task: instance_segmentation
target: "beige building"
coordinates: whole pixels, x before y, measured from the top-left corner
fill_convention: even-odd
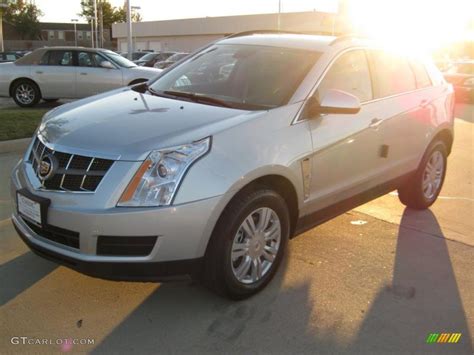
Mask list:
[[[342,18],[336,14],[317,12],[297,12],[299,13],[265,14],[200,18],[133,23],[132,34],[135,50],[149,50],[192,51],[212,41],[233,33],[254,30],[274,30],[278,28],[284,31],[290,31],[314,34],[338,34],[348,32],[344,27]],[[125,23],[113,24],[112,35],[117,41],[118,50],[127,52],[127,29]]]

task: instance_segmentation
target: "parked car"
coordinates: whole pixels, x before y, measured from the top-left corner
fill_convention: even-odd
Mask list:
[[[153,67],[155,63],[162,61],[164,61],[170,57],[171,56],[175,54],[175,52],[159,52],[155,53],[149,53],[145,55],[139,59],[134,61],[134,63],[140,66],[151,67]]]
[[[35,253],[86,274],[111,279],[161,280],[185,273],[200,279],[212,290],[235,299],[248,297],[263,289],[271,280],[283,259],[289,238],[371,199],[397,188],[401,203],[415,209],[426,209],[435,202],[443,184],[453,139],[453,90],[432,62],[407,59],[358,38],[269,33],[244,33],[216,41],[151,82],[120,89],[58,107],[45,115],[23,158],[11,174],[11,193],[15,204],[12,221],[21,238]]]
[[[446,74],[445,77],[446,80],[453,85],[455,93],[456,101],[459,102],[474,102],[474,75],[464,74]]]
[[[14,52],[0,52],[0,63],[13,62],[20,58],[22,56]]]
[[[146,51],[138,51],[136,52],[132,52],[132,59],[130,60],[135,61],[140,59],[144,56],[150,52]],[[128,58],[128,52],[123,52],[119,54],[123,56],[123,57]]]
[[[163,61],[155,63],[154,66],[156,68],[161,69],[165,69],[179,61],[185,57],[189,55],[189,53],[175,53],[167,59]]]
[[[160,69],[138,67],[136,64],[109,50],[74,47],[53,47],[38,49],[13,63],[0,64],[0,96],[7,97],[12,97],[17,104],[22,107],[30,107],[35,105],[42,99],[46,101],[55,101],[61,98],[81,98],[93,95],[127,85],[131,85],[149,80],[159,75]]]
[[[447,74],[465,74],[474,75],[474,61],[457,61],[459,62],[454,62],[451,66],[447,71]]]

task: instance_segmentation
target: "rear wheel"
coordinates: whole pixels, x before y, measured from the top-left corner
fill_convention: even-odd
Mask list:
[[[13,95],[12,95],[14,100],[18,106],[23,107],[31,107],[37,104],[41,98],[41,94],[39,89],[37,85],[33,82],[29,80],[21,80],[15,83],[12,91]]]
[[[445,178],[447,163],[447,149],[445,145],[442,141],[436,141],[429,147],[420,164],[414,177],[403,186],[398,189],[399,198],[402,203],[408,207],[421,210],[430,207],[436,200],[441,190]]]
[[[246,298],[262,290],[273,277],[281,262],[289,237],[289,213],[284,199],[274,191],[266,188],[262,188],[246,193],[242,193],[235,198],[226,209],[217,224],[209,245],[206,255],[206,262],[204,274],[204,281],[210,288],[220,294],[233,299],[241,299]]]

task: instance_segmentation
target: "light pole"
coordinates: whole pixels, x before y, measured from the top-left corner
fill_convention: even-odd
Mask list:
[[[6,8],[8,5],[2,1],[0,4],[0,48],[2,52],[4,51],[4,47],[3,32],[3,23],[2,19],[3,15],[3,8]]]
[[[95,23],[94,27],[94,31],[97,31],[98,22],[97,13],[97,0],[94,0],[94,23]],[[95,47],[98,48],[98,34],[99,33],[95,32]]]
[[[77,29],[76,25],[78,21],[78,19],[71,19],[71,23],[72,21],[74,25],[74,35],[75,43],[75,47],[77,47]]]
[[[281,17],[281,0],[279,0],[278,8],[278,12],[277,27],[278,31],[280,30],[281,24],[280,15]]]
[[[131,11],[131,5],[130,0],[127,0],[127,56],[129,60],[132,60],[132,30]]]
[[[94,48],[94,21],[93,17],[88,17],[87,20],[90,21],[91,27],[91,48]]]
[[[133,35],[132,38],[132,51],[135,51],[136,47],[135,49],[136,43],[136,35],[135,38],[134,42],[133,40]],[[141,9],[141,7],[139,6],[131,6],[131,10],[134,11],[132,10],[137,10],[137,11]],[[132,18],[132,22],[133,24],[133,20]]]

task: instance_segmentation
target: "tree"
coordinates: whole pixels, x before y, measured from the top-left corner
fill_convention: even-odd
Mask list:
[[[16,29],[16,30],[20,35],[22,39],[39,39],[41,34],[39,19],[43,14],[41,10],[33,3],[27,3],[23,0],[17,0],[14,2],[10,3],[4,12],[4,16],[5,20],[11,23]]]
[[[111,28],[113,23],[122,22],[126,22],[126,13],[125,6],[121,7],[122,8],[113,7],[108,0],[97,0],[97,5],[98,15],[99,17],[99,11],[102,11],[103,20],[103,24],[104,28]],[[82,0],[81,4],[82,12],[78,15],[85,18],[94,18],[94,0]],[[141,21],[141,16],[137,11],[132,11],[132,19],[135,23]]]

